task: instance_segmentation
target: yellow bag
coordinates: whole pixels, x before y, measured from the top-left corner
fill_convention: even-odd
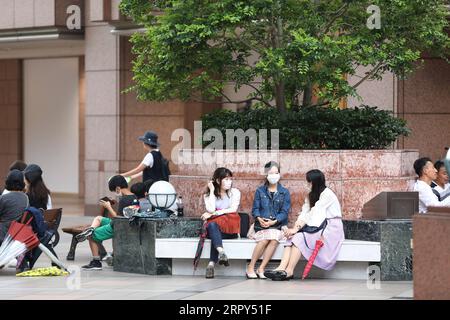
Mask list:
[[[49,267],[45,268],[39,268],[31,270],[16,274],[17,277],[34,277],[53,276],[64,276],[69,275],[69,273],[60,269],[56,267]]]

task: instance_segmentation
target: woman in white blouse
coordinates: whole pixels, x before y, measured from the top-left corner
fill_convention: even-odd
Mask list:
[[[210,260],[206,270],[206,278],[214,278],[214,267],[217,262],[221,265],[229,266],[228,259],[223,248],[222,239],[229,239],[236,238],[240,232],[240,218],[238,214],[238,210],[240,202],[241,194],[239,190],[232,187],[232,172],[226,168],[217,168],[214,173],[212,179],[208,184],[207,190],[204,196],[206,211],[202,216],[203,220],[207,221],[207,236],[211,241],[211,247]]]
[[[312,170],[306,173],[306,179],[310,186],[310,192],[303,205],[302,210],[293,228],[285,230],[285,235],[288,238],[280,265],[275,270],[267,271],[263,275],[273,280],[288,280],[292,279],[295,268],[302,255],[307,259],[309,259],[314,249],[316,240],[321,239],[324,244],[320,250],[314,262],[314,265],[325,270],[331,270],[335,264],[344,239],[341,206],[334,192],[325,185],[325,175],[319,170]]]

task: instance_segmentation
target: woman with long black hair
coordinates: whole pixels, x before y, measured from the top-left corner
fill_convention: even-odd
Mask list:
[[[315,169],[307,172],[306,179],[310,186],[310,193],[306,199],[301,212],[293,227],[284,231],[287,238],[288,238],[280,265],[275,270],[267,271],[263,275],[274,280],[288,280],[293,278],[294,269],[302,255],[307,259],[309,259],[314,249],[316,241],[321,239],[324,244],[314,261],[314,265],[325,270],[331,270],[335,264],[341,247],[344,240],[344,236],[341,207],[338,199],[332,190],[327,187],[325,183],[325,175],[319,170]]]
[[[38,165],[34,164],[30,164],[25,168],[24,172],[26,190],[29,200],[30,206],[36,208],[45,210],[52,209],[52,204],[50,194],[50,190],[46,186],[42,178],[43,171]]]
[[[210,260],[206,270],[206,278],[214,278],[214,267],[217,262],[222,265],[227,266],[229,265],[228,259],[223,248],[222,239],[229,239],[236,238],[240,232],[240,218],[238,214],[238,210],[240,202],[241,194],[239,190],[232,187],[232,173],[229,169],[221,167],[215,170],[212,178],[209,182],[204,197],[206,211],[201,218],[207,222],[207,236],[211,241],[211,247]]]

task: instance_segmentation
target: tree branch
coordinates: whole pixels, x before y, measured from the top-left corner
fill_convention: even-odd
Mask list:
[[[340,8],[336,11],[336,15],[330,19],[332,20],[328,22],[323,29],[323,30],[318,33],[318,36],[327,34],[332,26],[336,20],[344,14],[348,8],[349,4],[349,2],[347,2]]]
[[[365,81],[369,78],[373,76],[381,67],[383,64],[384,63],[380,62],[369,72],[365,74],[367,75],[365,76],[359,81],[354,85],[353,84],[352,88],[355,89]]]

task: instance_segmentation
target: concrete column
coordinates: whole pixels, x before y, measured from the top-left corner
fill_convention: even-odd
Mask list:
[[[108,178],[118,173],[119,165],[119,134],[120,130],[119,119],[119,38],[110,33],[112,26],[105,23],[93,23],[89,17],[90,5],[96,5],[95,1],[87,1],[86,10],[87,17],[85,35],[86,46],[85,61],[86,96],[85,115],[85,215],[95,215],[98,211],[98,200],[105,195],[111,195],[107,186]]]

